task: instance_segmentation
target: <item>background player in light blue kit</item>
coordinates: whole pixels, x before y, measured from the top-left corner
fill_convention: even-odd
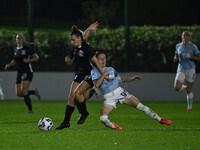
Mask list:
[[[196,74],[195,70],[196,66],[195,65],[194,60],[200,60],[200,53],[196,45],[191,42],[190,43],[191,36],[189,32],[188,31],[184,31],[182,34],[182,42],[177,44],[176,47],[175,55],[173,60],[175,62],[179,61],[178,65],[177,72],[174,83],[174,87],[176,91],[180,91],[184,89],[186,89],[187,100],[188,108],[187,106],[187,111],[190,112],[192,111],[193,95],[192,90],[193,84],[195,80],[195,76]],[[186,85],[182,85],[184,84],[185,81],[186,83]]]
[[[146,106],[145,106],[134,96],[130,94],[125,90],[118,85],[120,81],[124,82],[128,82],[138,80],[142,79],[141,78],[140,76],[134,76],[130,78],[124,77],[120,77],[115,70],[111,67],[106,67],[106,57],[104,53],[98,53],[96,56],[101,65],[104,70],[103,74],[100,73],[97,68],[95,68],[91,71],[92,79],[94,84],[97,88],[99,87],[103,95],[105,100],[102,107],[100,119],[102,123],[109,127],[113,129],[122,129],[121,127],[112,122],[108,119],[108,116],[113,109],[114,108],[116,108],[116,104],[118,101],[124,104],[137,108],[137,109],[142,111],[146,114],[152,118],[158,120],[161,124],[165,124],[170,125],[171,121],[164,118],[161,119],[158,115]],[[109,81],[104,78],[108,76],[114,80],[110,81]]]

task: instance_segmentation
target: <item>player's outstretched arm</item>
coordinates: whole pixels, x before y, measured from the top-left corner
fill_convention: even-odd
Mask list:
[[[97,21],[96,22],[90,25],[83,33],[83,39],[86,40],[89,36],[90,31],[92,30],[96,30],[98,28],[99,24]]]
[[[120,78],[122,82],[129,82],[133,81],[140,80],[143,78],[140,76],[134,75],[136,76],[130,77],[132,78],[126,77],[120,77],[119,75],[119,79]]]

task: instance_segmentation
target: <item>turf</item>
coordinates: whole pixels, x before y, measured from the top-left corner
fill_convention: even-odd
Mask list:
[[[172,120],[172,124],[168,126],[159,124],[159,123],[138,110],[124,105],[118,104],[116,109],[110,114],[110,120],[115,122],[123,128],[123,130],[113,130],[106,127],[99,121],[99,115],[102,104],[102,101],[91,101],[87,102],[88,110],[90,115],[84,124],[80,125],[76,123],[79,116],[77,110],[74,111],[71,121],[71,127],[63,130],[54,130],[62,121],[64,117],[65,108],[67,101],[38,101],[34,100],[32,101],[34,113],[32,114],[27,114],[26,106],[22,100],[6,100],[4,101],[0,101],[0,149],[38,149],[75,150],[110,150],[114,149],[117,150],[148,149],[152,150],[179,149],[199,149],[200,145],[200,116],[199,118],[200,110],[200,102],[194,102],[193,107],[193,112],[189,113],[186,112],[186,102],[143,102],[143,104],[147,105],[161,116]],[[54,126],[51,131],[41,131],[38,127],[38,121],[44,117],[48,117],[53,120]]]

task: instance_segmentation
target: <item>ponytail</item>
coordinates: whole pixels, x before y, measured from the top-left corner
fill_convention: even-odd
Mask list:
[[[40,42],[39,41],[35,42],[29,42],[25,40],[24,39],[24,43],[30,45],[35,45],[35,46],[40,44]]]
[[[81,37],[83,40],[83,31],[82,31],[79,29],[78,28],[76,25],[73,25],[71,29],[72,31],[70,34],[70,36],[75,35],[77,37]]]

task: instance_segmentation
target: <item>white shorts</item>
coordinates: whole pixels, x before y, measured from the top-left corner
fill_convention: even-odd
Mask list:
[[[118,101],[119,102],[123,104],[123,101],[131,97],[132,95],[127,92],[127,91],[120,87],[117,88],[111,92],[108,93],[103,95],[103,96],[105,100],[104,99],[104,104],[106,104],[114,106],[116,109],[116,105]]]
[[[190,69],[186,70],[177,72],[175,79],[176,80],[180,81],[182,84],[185,80],[189,82],[194,82],[195,80],[196,74],[195,69]]]

